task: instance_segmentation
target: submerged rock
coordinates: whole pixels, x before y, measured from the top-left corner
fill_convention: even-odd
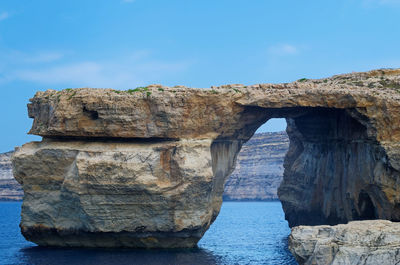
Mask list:
[[[221,206],[224,184],[232,172],[241,146],[252,136],[259,126],[271,118],[282,117],[288,119],[289,150],[285,160],[283,181],[278,192],[289,225],[308,224],[334,224],[353,220],[378,218],[400,221],[400,113],[400,68],[348,74],[319,80],[301,80],[289,84],[229,85],[210,89],[152,86],[126,91],[88,88],[38,92],[28,105],[29,115],[34,121],[30,132],[44,137],[42,142],[29,143],[18,149],[13,158],[14,176],[23,187],[25,195],[22,207],[21,230],[26,238],[41,245],[74,246],[193,247],[217,216]]]
[[[389,265],[398,264],[400,260],[400,223],[396,223],[385,220],[370,220],[368,221],[354,221],[347,224],[342,224],[334,226],[300,226],[292,228],[292,232],[289,238],[289,248],[295,257],[299,264],[314,265],[324,265],[328,264],[335,265],[346,265],[350,264],[355,265]]]

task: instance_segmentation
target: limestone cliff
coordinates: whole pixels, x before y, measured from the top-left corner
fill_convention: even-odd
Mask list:
[[[285,132],[277,132],[275,133],[260,133],[256,134],[247,142],[243,145],[241,150],[238,155],[235,169],[226,182],[223,198],[225,200],[278,200],[277,190],[282,180],[283,172],[283,165],[284,157],[288,149],[289,144],[289,140]]]
[[[385,219],[400,221],[400,88],[400,69],[386,69],[360,73],[354,73],[316,80],[303,79],[289,84],[230,85],[205,89],[160,86],[156,85],[125,91],[86,88],[38,92],[28,106],[29,116],[35,120],[30,132],[44,137],[42,142],[29,143],[17,149],[13,159],[14,177],[22,184],[25,194],[22,207],[21,230],[26,238],[41,245],[74,246],[177,247],[193,247],[218,215],[221,206],[224,184],[232,172],[241,146],[252,136],[259,126],[271,118],[282,117],[288,119],[289,150],[285,160],[283,181],[278,191],[289,225],[308,224],[332,224],[360,219]]]
[[[22,189],[20,185],[13,177],[12,172],[12,168],[11,157],[13,152],[9,152],[0,154],[0,201],[7,201],[22,200],[23,194]]]
[[[7,152],[5,153],[0,153],[0,179],[10,179],[10,176],[12,176],[12,168],[11,157],[13,152]]]
[[[23,199],[23,191],[21,185],[13,178],[9,179],[0,179],[0,201],[19,201]]]
[[[107,143],[75,141],[46,140],[40,143],[30,143],[16,151],[14,158],[16,178],[23,185],[25,193],[22,209],[22,218],[21,229],[25,237],[40,245],[113,247],[123,246],[146,247],[172,247],[194,246],[210,224],[214,213],[211,195],[214,183],[210,162],[210,140],[141,143],[137,142],[111,142]],[[28,177],[22,176],[20,172],[32,172]]]

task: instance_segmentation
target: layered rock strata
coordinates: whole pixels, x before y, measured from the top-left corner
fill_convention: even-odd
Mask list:
[[[226,182],[223,196],[223,200],[232,201],[254,200],[263,201],[278,200],[277,190],[282,180],[283,172],[283,161],[289,145],[289,140],[286,132],[275,132],[271,133],[257,133],[247,142],[242,147],[238,155],[235,169]]]
[[[300,226],[293,228],[289,240],[289,248],[295,257],[299,264],[314,265],[324,265],[328,264],[337,265],[345,265],[349,264],[358,265],[389,265],[398,264],[400,260],[400,223],[396,223],[385,220],[372,220],[368,221],[354,221],[347,224],[343,224],[334,226]]]
[[[63,246],[112,247],[166,247],[170,248],[194,246],[203,234],[217,214],[219,204],[212,201],[213,186],[215,185],[211,166],[210,139],[193,141],[129,142],[102,142],[47,140],[26,144],[23,148],[16,151],[14,158],[16,178],[24,187],[25,194],[22,210],[21,231],[26,238],[40,245]],[[31,172],[28,177],[23,176],[23,172]]]
[[[18,201],[22,200],[23,196],[23,191],[21,185],[13,178],[9,179],[0,179],[0,201]]]
[[[23,186],[25,196],[22,208],[21,230],[25,237],[41,245],[77,246],[178,247],[193,247],[217,216],[221,206],[224,183],[233,170],[238,152],[243,144],[252,136],[259,126],[271,118],[283,117],[288,119],[288,132],[291,142],[285,161],[284,179],[278,191],[289,225],[346,222],[350,220],[379,218],[400,221],[399,171],[400,165],[400,69],[391,69],[343,75],[317,80],[300,80],[289,84],[231,85],[202,89],[179,87],[165,87],[157,85],[125,91],[85,88],[71,90],[38,92],[28,105],[29,115],[34,121],[30,133],[45,137],[41,143],[28,143],[17,150],[13,158],[14,176]]]

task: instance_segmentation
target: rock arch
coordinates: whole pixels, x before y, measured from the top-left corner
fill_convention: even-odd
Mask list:
[[[29,115],[34,121],[30,133],[42,136],[44,141],[29,143],[18,149],[13,157],[14,175],[23,186],[25,194],[22,210],[21,231],[26,238],[40,245],[75,246],[176,247],[193,247],[217,216],[221,206],[224,182],[234,168],[236,156],[244,142],[252,136],[259,126],[271,118],[282,117],[287,119],[290,148],[285,160],[284,180],[278,192],[290,226],[302,224],[336,224],[358,219],[379,218],[400,221],[400,175],[400,69],[390,69],[342,75],[316,80],[303,79],[289,84],[230,85],[205,89],[196,89],[181,87],[165,87],[157,85],[125,91],[106,89],[81,89],[38,92],[28,106]]]

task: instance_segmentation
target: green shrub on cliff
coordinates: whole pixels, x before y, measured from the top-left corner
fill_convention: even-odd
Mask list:
[[[128,88],[127,93],[131,94],[135,92],[145,92],[149,90],[149,88],[147,87],[138,87],[134,89],[129,89]]]
[[[211,91],[212,94],[218,94],[219,92],[213,89]]]
[[[130,89],[126,91],[127,93],[132,94],[136,92],[138,92],[145,93],[148,98],[152,93],[152,92],[148,90],[150,89],[147,87],[138,87],[134,89]],[[159,91],[161,91],[160,89],[159,87]],[[164,91],[163,88],[162,91]]]
[[[385,80],[380,80],[379,82],[383,87],[388,88],[396,89],[396,90],[400,89],[400,83],[395,82],[388,79],[383,79]]]

